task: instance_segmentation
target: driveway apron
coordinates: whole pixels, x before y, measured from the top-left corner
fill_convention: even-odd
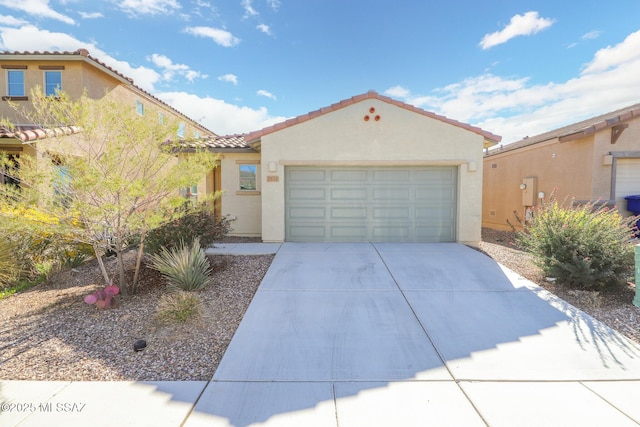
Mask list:
[[[640,347],[566,303],[502,267],[482,253],[460,244],[326,243],[286,243],[281,246],[213,378],[201,396],[185,426],[313,426],[534,425],[639,425],[640,411],[628,396],[640,392]]]

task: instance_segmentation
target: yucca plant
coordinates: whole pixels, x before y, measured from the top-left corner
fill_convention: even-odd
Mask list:
[[[175,290],[192,291],[203,289],[209,284],[212,270],[209,262],[205,254],[200,245],[198,237],[189,246],[183,241],[176,247],[170,250],[163,247],[159,253],[151,256],[151,266],[160,272],[165,279],[169,287]]]
[[[197,293],[179,292],[163,295],[160,299],[156,313],[157,319],[162,323],[183,323],[191,319],[196,320],[202,316],[203,309],[202,302]]]

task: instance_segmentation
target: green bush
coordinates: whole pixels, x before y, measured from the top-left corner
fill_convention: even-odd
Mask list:
[[[190,246],[183,242],[173,249],[162,248],[160,252],[151,256],[151,266],[162,274],[170,288],[177,290],[190,291],[203,289],[209,284],[211,277],[211,266],[207,257],[201,247],[197,237],[190,245]]]
[[[153,254],[157,253],[163,248],[171,249],[175,247],[182,241],[190,242],[199,237],[201,245],[206,247],[212,244],[215,240],[219,240],[229,232],[231,228],[229,217],[223,217],[218,219],[213,215],[209,207],[205,204],[194,206],[186,204],[176,212],[167,214],[171,219],[160,226],[150,231],[145,240],[145,249],[147,253]]]
[[[8,286],[19,278],[21,267],[16,258],[16,252],[18,247],[16,244],[5,237],[0,237],[0,290]]]
[[[185,292],[178,292],[161,296],[156,313],[156,318],[162,323],[183,323],[191,319],[196,320],[202,316],[203,309],[201,299],[196,294]]]
[[[634,250],[629,241],[633,236],[633,218],[624,218],[614,209],[609,209],[603,204],[590,202],[582,205],[577,205],[572,201],[560,203],[552,195],[549,200],[536,207],[531,221],[525,225],[524,230],[517,233],[517,240],[520,246],[534,255],[537,264],[543,271],[546,276],[556,278],[557,283],[573,288],[588,290],[605,290],[626,282],[633,273],[634,265]]]

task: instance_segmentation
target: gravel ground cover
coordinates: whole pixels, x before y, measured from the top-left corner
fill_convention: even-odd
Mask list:
[[[60,273],[48,283],[0,301],[0,380],[34,380],[97,381],[120,380],[146,381],[157,380],[208,380],[212,377],[256,290],[273,259],[273,255],[257,256],[227,256],[218,255],[210,257],[214,272],[212,284],[199,293],[204,305],[204,316],[199,320],[180,324],[166,325],[157,321],[155,313],[159,298],[165,292],[159,273],[143,267],[138,295],[121,297],[119,308],[110,310],[100,310],[83,302],[83,297],[101,286],[101,276],[93,261],[89,262],[72,271]],[[545,281],[529,255],[517,249],[513,243],[513,233],[485,229],[483,233],[482,252],[634,340],[640,343],[640,309],[632,305],[634,290],[631,285],[614,293],[582,293],[563,289]],[[149,345],[143,351],[133,352],[133,342],[144,338]],[[135,253],[130,252],[127,256],[131,276]],[[228,242],[250,242],[256,239],[229,239]],[[115,269],[115,260],[107,260],[108,269]]]
[[[259,284],[273,259],[273,255],[236,257],[215,255],[210,257],[214,272],[212,283],[204,290],[197,293],[203,301],[204,313],[200,320],[168,325],[158,321],[155,315],[160,296],[165,293],[160,275],[154,270],[143,268],[139,292],[133,296],[119,296],[119,308],[100,310],[83,302],[84,296],[99,288],[101,277],[93,261],[55,277],[48,283],[0,301],[0,380],[71,380],[78,381],[137,380],[209,380],[213,375]],[[142,351],[134,353],[133,344],[137,339],[144,339],[148,346]],[[133,267],[136,253],[130,252],[126,257],[128,264]],[[107,260],[108,268],[115,270],[115,259]]]

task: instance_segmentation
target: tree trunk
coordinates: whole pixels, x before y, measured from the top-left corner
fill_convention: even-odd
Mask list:
[[[105,281],[105,286],[108,286],[110,283],[110,279],[105,267],[102,257],[102,256],[96,243],[92,244],[101,272]]]
[[[136,262],[135,270],[134,275],[132,286],[132,293],[136,293],[137,286],[142,259],[143,255],[144,245],[144,237],[146,233],[143,232],[141,235],[141,240],[139,246]]]

